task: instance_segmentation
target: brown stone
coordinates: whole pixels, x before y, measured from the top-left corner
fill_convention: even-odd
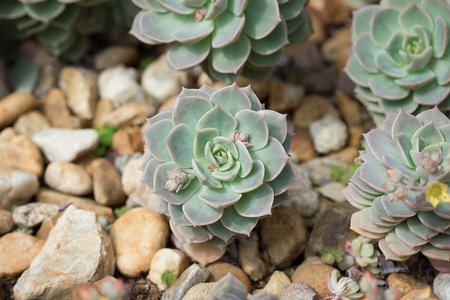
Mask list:
[[[92,171],[93,190],[95,201],[100,204],[108,206],[116,206],[123,205],[126,197],[123,191],[121,180],[121,176],[118,170],[107,160],[102,158],[98,158],[91,163]]]
[[[238,259],[239,263],[246,274],[249,275],[252,280],[259,280],[263,278],[266,272],[265,262],[261,259],[259,251],[259,238],[257,234],[256,234],[245,240],[238,240]]]
[[[168,98],[164,101],[159,109],[159,112],[164,110],[171,109],[174,107],[176,100],[178,97],[178,95],[175,95]]]
[[[68,107],[66,98],[61,90],[57,88],[52,88],[49,92],[44,102],[43,108],[44,112],[50,121],[53,127],[75,129],[83,127],[83,121],[80,117],[72,116]]]
[[[307,161],[319,155],[315,150],[308,130],[304,128],[300,127],[296,127],[295,134],[292,139],[292,143],[291,145],[290,152],[294,153],[299,161]]]
[[[0,129],[2,129],[9,125],[13,124],[16,119],[22,114],[33,108],[37,103],[34,98],[32,94],[25,92],[14,92],[0,100]]]
[[[299,104],[304,94],[304,87],[299,85],[289,84],[284,82],[278,81],[270,81],[269,109],[274,110],[280,112],[285,112],[292,109],[296,108]]]
[[[120,154],[130,154],[138,152],[143,152],[144,142],[144,137],[142,131],[140,127],[125,127],[127,128],[120,129],[114,134],[112,144],[112,150]]]
[[[48,217],[45,219],[43,221],[39,229],[36,234],[36,237],[43,240],[46,240],[50,232],[54,227],[59,218],[62,216],[63,212],[59,212],[58,214]]]
[[[430,286],[426,286],[425,288],[418,289],[414,289],[403,295],[400,299],[401,300],[408,300],[425,299],[424,296],[429,298],[425,298],[428,300],[439,300],[439,298],[433,293],[431,288]],[[427,293],[426,289],[430,289],[430,295],[425,296]]]
[[[12,231],[15,227],[15,225],[14,220],[13,220],[11,211],[2,209],[0,209],[0,236]]]
[[[326,297],[333,296],[332,292],[328,288],[328,274],[330,274],[336,269],[330,266],[322,264],[312,264],[300,270],[294,274],[291,278],[292,282],[300,282],[304,283],[308,285],[312,288],[318,293],[320,297],[324,298]],[[338,274],[338,279],[340,279],[342,275]]]
[[[309,8],[317,11],[324,21],[324,24],[327,25],[333,24],[334,25],[339,25],[343,23],[350,15],[350,9],[340,0],[311,0],[309,3]]]
[[[349,57],[352,53],[351,46],[352,48],[351,33],[351,27],[343,27],[335,32],[332,37],[326,40],[323,44],[321,50],[322,56],[326,61],[335,63],[338,72],[342,72],[344,68]]]
[[[329,155],[331,157],[337,157],[343,160],[344,162],[351,163],[359,156],[359,150],[353,147],[348,147],[336,152],[334,152]]]
[[[107,115],[113,111],[114,109],[114,103],[110,100],[106,98],[101,98],[97,103],[93,121],[93,126],[100,127],[104,126],[104,121]]]
[[[114,110],[106,115],[104,119],[104,125],[114,125],[122,127],[137,125],[142,125],[146,119],[155,113],[154,109],[150,109],[147,105],[139,104],[129,103],[131,104],[126,104]]]
[[[311,17],[313,32],[308,39],[311,41],[319,44],[323,42],[326,38],[326,33],[324,21],[323,21],[321,16],[314,8],[308,7],[308,11]]]
[[[131,65],[137,60],[138,56],[138,52],[136,48],[132,46],[120,45],[116,45],[107,48],[97,53],[94,60],[94,65],[97,70],[102,70],[115,65],[120,64]]]
[[[304,97],[300,105],[296,110],[294,114],[294,121],[295,125],[300,127],[307,128],[315,121],[321,119],[327,115],[331,115],[337,117],[335,118],[340,118],[339,112],[337,110],[325,97],[317,95],[311,95]]]
[[[34,174],[40,178],[43,174],[43,159],[41,153],[32,140],[24,135],[16,134],[13,128],[5,128],[0,134],[0,168],[5,166],[17,168],[28,172]]]
[[[348,129],[349,135],[349,137],[348,146],[360,149],[361,147],[361,142],[363,138],[363,131],[361,127],[360,127],[353,126]]]
[[[78,160],[77,159],[76,164],[82,167],[88,174],[92,176],[92,162],[99,157],[92,153],[87,153],[87,154],[83,156]]]
[[[113,223],[115,220],[115,216],[112,209],[98,204],[93,200],[91,199],[72,196],[61,193],[45,188],[41,188],[38,193],[37,197],[37,201],[44,203],[52,203],[57,204],[61,206],[65,206],[71,203],[78,208],[88,211],[94,212],[98,216],[104,216],[109,223]]]
[[[249,85],[250,85],[252,90],[256,95],[259,99],[264,99],[268,96],[269,90],[269,80],[263,80],[265,81],[260,80],[252,79],[239,75],[236,79],[236,82],[239,87],[245,87]]]
[[[393,273],[395,274],[390,274],[386,279],[390,288],[396,288],[400,290],[403,294],[404,295],[408,293],[413,290],[425,288],[426,284],[425,283],[414,278],[413,276],[405,274],[397,273]]]
[[[238,279],[244,284],[250,294],[252,290],[252,285],[250,280],[243,270],[239,268],[228,263],[211,263],[206,268],[210,273],[210,277],[208,278],[208,282],[217,282],[226,275],[230,273]]]
[[[5,277],[17,277],[28,268],[33,260],[42,248],[45,242],[26,233],[21,231],[17,232],[9,233],[0,238],[0,276]]]
[[[44,129],[50,128],[50,124],[46,117],[40,112],[36,110],[34,110],[21,115],[14,124],[14,130],[18,133],[26,136],[30,138],[37,132]]]
[[[357,126],[358,128],[361,124],[361,108],[360,104],[356,101],[347,96],[340,90],[336,90],[334,93],[334,99],[337,107],[341,113],[343,118],[346,123],[348,127]]]

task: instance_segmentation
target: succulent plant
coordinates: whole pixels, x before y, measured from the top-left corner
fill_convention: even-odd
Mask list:
[[[108,33],[113,30],[112,25],[118,22],[130,23],[127,19],[132,19],[138,8],[127,0],[5,0],[0,2],[0,32],[2,36],[15,40],[22,40],[34,36],[41,45],[56,57],[61,55],[69,59],[76,60],[87,50],[89,44],[88,35],[105,31],[105,24],[108,23]]]
[[[350,78],[357,84],[355,92],[357,97],[372,113],[376,121],[380,126],[386,114],[398,112],[399,108],[406,112],[417,114],[436,105],[443,111],[450,111],[450,72],[448,66],[450,62],[450,44],[448,34],[450,27],[450,0],[382,0],[380,5],[369,5],[354,13],[352,39],[354,52],[349,59],[345,69]]]
[[[336,262],[340,263],[338,262],[342,261],[343,253],[342,251],[338,249],[334,249],[333,247],[327,246],[320,250],[321,257],[321,261],[329,265],[333,265]]]
[[[343,277],[338,280],[338,276],[339,272],[338,270],[333,270],[331,274],[332,275],[328,274],[328,289],[335,295],[333,296],[325,297],[324,299],[341,300],[360,299],[363,295],[363,293],[358,292],[360,288],[357,282],[347,277]]]
[[[384,290],[384,291],[379,288],[377,284],[377,281],[370,271],[366,271],[362,277],[359,283],[361,291],[366,292],[369,296],[370,300],[397,300],[401,298],[402,294],[401,290],[394,288],[389,288]]]
[[[261,217],[271,215],[271,208],[287,198],[287,189],[295,179],[287,155],[292,135],[287,133],[286,116],[270,110],[263,110],[259,100],[249,87],[241,88],[235,84],[216,90],[205,85],[198,89],[183,89],[176,101],[174,109],[161,112],[149,120],[149,128],[144,132],[150,155],[143,159],[143,181],[158,197],[152,197],[153,201],[160,201],[154,207],[159,207],[161,212],[170,217],[170,227],[180,242],[188,244],[185,248],[199,254],[203,248],[207,254],[210,248],[220,249],[219,257],[225,252],[226,246],[238,235],[249,235]]]
[[[344,4],[350,8],[353,9],[360,9],[364,7],[369,5],[378,4],[379,2],[379,0],[343,0]]]
[[[215,284],[211,290],[208,295],[208,300],[225,300],[229,299],[238,300],[247,300],[247,289],[244,284],[230,273],[228,273]],[[276,300],[277,296],[272,294],[262,293],[261,294],[257,294],[250,297],[249,300]]]
[[[344,256],[341,263],[338,263],[340,267],[344,265],[348,268],[356,263],[360,268],[365,268],[374,274],[379,274],[380,270],[378,267],[378,257],[380,253],[374,246],[372,240],[363,236],[359,236],[351,241],[347,241],[345,245],[346,251],[349,255]]]
[[[123,300],[128,299],[128,296],[130,288],[129,284],[124,283],[123,279],[116,279],[112,277],[108,276],[101,281],[100,290],[101,294],[93,287],[83,287],[79,289],[78,294],[81,300]]]
[[[281,49],[288,43],[292,44],[303,41],[312,32],[310,17],[304,8],[309,0],[181,0],[177,1],[169,0],[132,0],[143,10],[136,15],[131,32],[137,38],[146,44],[170,44],[165,55],[170,65],[179,70],[188,68],[201,64],[205,72],[214,80],[221,80],[225,82],[231,82],[239,74],[252,78],[261,79],[267,78],[281,59]]]
[[[361,209],[351,217],[351,229],[371,239],[379,239],[378,246],[387,259],[402,261],[419,252],[428,257],[435,267],[441,270],[450,270],[450,197],[448,193],[448,185],[450,181],[450,121],[437,107],[414,116],[401,111],[396,115],[389,115],[384,122],[382,128],[373,130],[365,135],[366,150],[359,155],[364,162],[355,173],[344,192],[348,201],[354,206]]]

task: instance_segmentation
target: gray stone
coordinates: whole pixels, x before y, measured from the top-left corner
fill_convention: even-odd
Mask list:
[[[37,176],[34,174],[8,167],[0,168],[0,209],[5,209],[9,210],[14,205],[21,205],[26,203],[30,200],[32,196],[36,194],[39,188],[39,182]]]
[[[312,123],[310,127],[310,133],[314,146],[315,150],[319,153],[325,154],[334,151],[338,150],[345,146],[348,136],[347,127],[344,122],[337,118],[328,114],[327,116]]]
[[[319,193],[325,197],[336,202],[342,202],[346,201],[346,199],[343,193],[344,188],[347,186],[340,182],[329,182],[319,188]]]
[[[78,209],[73,205],[68,207],[51,232],[44,246],[41,251],[32,262],[29,269],[24,272],[14,287],[14,295],[16,300],[27,299],[40,299],[44,300],[59,299],[68,299],[72,289],[78,284],[97,281],[109,275],[113,276],[115,267],[114,252],[110,237],[102,229],[101,225],[97,222],[95,214]]]
[[[318,300],[322,299],[320,297],[311,287],[304,283],[298,282],[294,282],[289,285],[283,292],[280,297],[279,300]]]
[[[86,170],[79,166],[75,164],[68,162],[51,162],[47,167],[44,176],[45,181],[47,185],[56,190],[65,193],[73,195],[86,195],[91,193],[93,188],[92,185],[92,181],[91,177]]]
[[[341,159],[337,157],[321,157],[319,158],[315,158],[311,160],[304,164],[307,169],[309,177],[313,185],[321,186],[333,180],[332,175],[333,171],[332,170],[332,166],[343,167],[344,169],[348,169],[348,164]]]
[[[13,220],[11,211],[0,209],[0,236],[4,234],[12,231],[15,227],[14,221]]]
[[[439,299],[445,300],[449,300],[450,298],[450,273],[439,273],[435,278],[433,284],[433,290],[434,294],[439,297]]]
[[[43,220],[47,218],[57,214],[59,211],[59,206],[55,204],[43,203],[30,203],[25,205],[20,206],[15,209],[12,215],[15,224],[21,227],[28,228],[32,228],[38,225],[43,222]]]
[[[43,130],[33,135],[32,140],[43,152],[49,161],[53,162],[60,161],[71,162],[95,148],[99,142],[99,134],[93,129],[68,129],[53,128],[49,129]]]
[[[170,286],[162,296],[161,300],[182,300],[185,295],[189,289],[197,284],[205,282],[209,276],[209,272],[204,268],[197,264],[193,264],[187,269],[183,273],[174,284]]]

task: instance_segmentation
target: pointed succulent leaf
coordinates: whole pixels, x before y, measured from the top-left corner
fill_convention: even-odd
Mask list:
[[[209,230],[226,243],[229,242],[232,237],[235,236],[234,232],[231,231],[225,228],[220,221],[218,221],[214,223],[207,226]]]
[[[234,204],[240,200],[243,194],[236,192],[231,188],[229,183],[223,183],[221,188],[213,188],[205,187],[198,196],[204,202],[210,206],[218,209],[222,209],[230,206]]]
[[[447,85],[450,81],[450,72],[449,68],[445,67],[450,63],[450,51],[446,51],[444,55],[439,59],[435,60],[434,63],[432,63],[430,67],[435,74],[436,76],[437,81],[439,85]]]
[[[197,96],[182,96],[180,95],[177,100],[173,114],[173,125],[186,124],[191,130],[196,131],[198,122],[205,113],[211,110],[214,107],[208,99],[201,98]]]
[[[296,179],[291,165],[288,161],[282,171],[274,180],[267,182],[270,185],[274,192],[274,195],[278,195],[281,194],[287,190],[288,190],[289,187]]]
[[[266,120],[269,132],[269,136],[276,138],[281,144],[285,141],[287,133],[287,126],[285,126],[286,122],[286,116],[285,114],[281,114],[275,111],[269,110],[262,110],[258,112],[266,117]]]
[[[213,21],[209,21],[197,22],[193,19],[188,19],[184,25],[175,31],[174,31],[172,35],[175,40],[186,45],[191,45],[197,43],[210,35],[214,29],[214,25]]]
[[[423,124],[427,124],[431,122],[437,127],[439,127],[450,124],[450,120],[440,111],[435,107],[435,108],[428,110],[417,115],[417,119],[421,121]],[[430,143],[435,144],[437,144],[440,139],[437,140],[432,142],[430,140]]]
[[[204,19],[207,20],[211,20],[221,15],[226,9],[228,4],[228,0],[219,0],[215,1],[212,1],[207,3],[206,8],[206,13]]]
[[[194,159],[192,162],[193,171],[194,171],[198,179],[201,183],[201,184],[212,188],[216,188],[217,189],[222,187],[220,180],[216,179],[211,173],[207,166],[208,163],[206,161],[202,161]]]
[[[223,211],[222,209],[214,208],[202,201],[199,197],[200,191],[195,194],[183,204],[183,211],[186,217],[194,226],[198,226],[207,225],[215,222],[219,220],[222,216]]]
[[[142,34],[157,42],[162,43],[166,43],[173,42],[174,40],[173,34],[175,30],[183,26],[186,21],[187,21],[188,17],[183,15],[177,14],[170,12],[164,13],[160,13],[153,11],[149,10],[144,13],[141,18],[141,27]]]
[[[264,181],[272,181],[280,174],[289,158],[280,142],[270,136],[268,142],[264,148],[250,152],[253,158],[253,159],[262,161],[264,165],[265,171],[264,177]]]
[[[426,244],[428,241],[423,239],[420,237],[414,234],[409,228],[407,224],[407,220],[396,226],[395,231],[395,232],[398,238],[402,240],[405,244],[412,248]]]
[[[239,176],[235,178],[231,183],[230,181],[231,188],[234,192],[239,193],[247,193],[260,187],[264,182],[263,180],[264,176],[264,166],[262,162],[258,160],[254,160],[250,173],[243,177]]]
[[[244,30],[250,38],[256,39],[260,39],[265,37],[281,22],[279,8],[277,0],[263,0],[265,5],[261,5],[261,3],[252,1],[248,1],[247,7],[244,13],[246,20]]]
[[[443,232],[450,227],[450,222],[447,220],[438,216],[434,213],[430,211],[418,211],[417,215],[420,221],[427,227],[435,231],[439,232]]]
[[[194,12],[194,8],[188,6],[177,0],[156,0],[160,5],[170,11],[183,15],[189,15],[193,13]]]
[[[215,284],[211,290],[208,295],[208,300],[229,299],[247,299],[247,290],[243,283],[235,277],[230,273],[227,274]]]
[[[252,230],[256,225],[258,218],[249,218],[241,216],[232,205],[224,210],[223,216],[221,221],[225,228],[238,233],[249,236],[249,235]]]
[[[384,50],[381,50],[375,54],[375,62],[378,69],[386,75],[391,77],[398,78],[403,78],[407,76],[408,74],[407,70],[403,68],[397,66],[392,62],[390,58]]]
[[[5,20],[12,19],[16,19],[26,15],[26,12],[25,5],[15,0],[2,0],[0,4],[0,19]]]
[[[218,129],[221,136],[230,137],[232,136],[237,124],[237,121],[229,112],[218,105],[217,105],[206,113],[203,116],[198,122],[197,127],[199,129],[210,128],[214,128]]]
[[[253,165],[254,161],[247,148],[241,141],[236,141],[236,147],[238,151],[239,162],[240,164],[239,176],[242,178],[246,177],[251,172]]]
[[[212,58],[212,65],[215,70],[222,73],[229,73],[238,74],[244,64],[248,58],[250,53],[251,47],[249,39],[244,35],[240,35],[237,41],[230,45],[225,46],[220,48],[214,48],[211,50]]]
[[[213,104],[218,105],[222,108],[229,112],[233,117],[238,112],[242,110],[251,108],[251,103],[247,95],[238,87],[236,83],[233,83],[232,85],[215,92],[210,99]]]
[[[194,150],[194,140],[195,134],[187,125],[183,124],[177,124],[172,130],[169,134],[164,141],[167,145],[167,149],[173,161],[182,168],[190,168],[192,165],[192,160],[194,157],[193,148]]]
[[[431,81],[436,77],[435,73],[433,72],[428,68],[424,68],[416,72],[408,75],[403,78],[394,80],[396,81],[394,82],[403,87],[411,89],[416,89],[421,87],[427,84]]]
[[[413,255],[419,252],[421,247],[421,246],[416,247],[412,248],[407,245],[400,239],[398,237],[395,233],[395,231],[391,231],[386,235],[385,239],[386,243],[391,250],[396,254],[399,256],[409,255]]]
[[[438,16],[435,20],[435,29],[433,33],[433,39],[432,37],[433,47],[433,57],[440,58],[443,56],[446,51],[449,41],[449,26],[442,17]]]
[[[369,84],[370,88],[374,94],[376,96],[387,99],[394,100],[404,99],[410,92],[409,90],[400,86],[394,83],[394,79],[386,75],[382,74],[378,74],[376,75],[371,75],[369,78]]]
[[[433,21],[428,13],[424,10],[420,6],[413,2],[412,4],[402,11],[399,17],[399,22],[405,31],[411,33],[411,30],[414,25],[418,24],[424,27],[427,31],[432,32],[434,28]]]
[[[354,44],[355,42],[359,36],[363,34],[363,33],[370,32],[370,29],[372,21],[373,16],[376,11],[378,11],[378,7],[376,6],[369,6],[371,5],[363,7],[359,10],[354,12],[352,22],[352,40]]]
[[[195,44],[190,45],[186,45],[181,43],[173,43],[169,48],[166,55],[168,63],[173,67],[177,69],[184,69],[192,67],[200,63],[206,59],[210,51],[210,38],[208,37]]]
[[[344,69],[347,75],[355,82],[359,85],[363,87],[369,87],[369,81],[370,73],[364,68],[361,65],[354,54],[353,53],[347,62],[345,69]]]
[[[269,35],[262,39],[250,39],[251,43],[251,47],[254,52],[261,55],[269,55],[274,53],[280,50],[284,46],[289,43],[287,36],[287,28],[285,22],[280,22]]]
[[[176,205],[170,204],[169,203],[168,208],[170,215],[171,220],[173,224],[173,225],[188,226],[192,226],[192,224],[186,216],[184,212],[183,211],[183,205]]]
[[[248,133],[248,142],[252,145],[249,147],[249,151],[252,151],[260,149],[266,146],[269,138],[269,130],[265,115],[263,115],[249,109],[245,109],[238,111],[235,116],[238,123],[236,129],[239,133]]]
[[[408,259],[409,257],[408,255],[400,256],[394,253],[390,248],[385,240],[385,238],[383,238],[379,240],[378,244],[380,248],[380,249],[383,253],[385,255],[386,259],[400,261],[404,261]]]
[[[171,157],[167,149],[167,146],[164,140],[169,134],[173,128],[172,120],[164,119],[158,121],[152,125],[147,129],[144,132],[149,149],[154,157],[156,157],[159,161],[166,162],[171,160]]]
[[[214,48],[222,48],[236,42],[239,39],[241,31],[243,30],[245,22],[245,18],[242,16],[236,16],[230,12],[226,11],[214,20],[215,24],[215,29],[212,34],[212,42],[211,46]]]
[[[236,203],[235,202],[234,207],[239,214],[239,215],[250,218],[255,217],[260,217],[271,214],[271,210],[274,198],[274,194],[272,188],[268,184],[264,184],[256,189],[250,192],[243,194],[241,199]]]
[[[155,173],[157,168],[157,167],[162,163],[155,158],[153,158],[148,161],[143,170],[143,176],[141,180],[141,181],[147,185],[153,190],[153,186]]]
[[[374,13],[371,23],[370,31],[372,39],[382,48],[386,47],[389,40],[394,33],[400,31],[401,29],[399,22],[399,17],[401,12],[400,9],[392,7],[380,9]]]
[[[222,171],[219,168],[212,172],[212,176],[219,180],[224,181],[232,181],[235,179],[239,172],[240,168],[240,164],[239,162],[235,162],[233,166],[230,169]]]
[[[436,80],[432,80],[431,82],[424,86],[418,89],[414,93],[414,100],[420,104],[427,105],[436,105],[440,103],[449,95],[450,91],[450,85],[446,86],[439,85]]]
[[[365,70],[371,73],[377,73],[377,67],[375,61],[375,56],[380,48],[376,45],[375,45],[370,36],[369,33],[364,33],[358,37],[353,48],[355,57],[361,65]]]

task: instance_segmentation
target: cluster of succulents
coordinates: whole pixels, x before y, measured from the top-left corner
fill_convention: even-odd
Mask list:
[[[214,80],[230,82],[239,74],[256,79],[265,79],[271,74],[275,66],[281,60],[281,50],[285,45],[298,43],[306,39],[312,31],[310,17],[304,8],[309,0],[262,0],[258,1],[240,0],[182,0],[178,1],[160,0],[147,1],[143,0],[132,0],[143,10],[136,15],[131,32],[137,38],[146,44],[169,44],[166,54],[167,61],[177,70],[186,69],[200,64],[205,72]]]
[[[101,294],[93,287],[84,287],[79,290],[78,294],[81,300],[123,300],[128,299],[128,296],[130,288],[129,284],[124,283],[123,279],[116,279],[112,277],[106,277],[101,281],[100,290]]]
[[[321,261],[329,265],[333,265],[336,261],[338,263],[342,261],[343,256],[343,252],[341,250],[332,248],[333,247],[327,246],[320,250],[321,257]]]
[[[401,290],[394,288],[389,288],[382,290],[377,286],[377,281],[371,272],[366,271],[362,277],[359,283],[361,291],[366,292],[371,300],[397,300],[401,298],[402,294]],[[427,299],[429,298],[424,298]]]
[[[163,111],[149,120],[149,127],[144,133],[149,152],[143,160],[143,181],[159,197],[152,197],[152,201],[160,202],[152,207],[159,207],[159,211],[170,217],[170,226],[179,241],[186,244],[185,249],[198,255],[203,252],[210,253],[212,248],[218,250],[216,258],[197,259],[203,262],[217,259],[224,253],[226,246],[238,235],[248,236],[260,218],[271,214],[271,208],[287,198],[287,189],[295,179],[287,154],[292,136],[287,130],[286,116],[271,110],[263,110],[260,102],[250,87],[240,88],[234,84],[217,90],[205,85],[198,89],[183,89],[176,101],[174,109]]]
[[[450,270],[450,199],[448,187],[450,180],[450,121],[439,109],[435,108],[414,116],[401,111],[396,115],[389,115],[384,122],[382,128],[373,130],[365,135],[366,149],[359,156],[364,162],[355,173],[344,192],[348,201],[354,206],[361,209],[352,216],[351,229],[366,237],[379,240],[378,244],[387,259],[402,261],[419,252],[427,256],[435,267],[443,271]]]
[[[341,268],[345,269],[356,264],[360,268],[369,270],[373,274],[379,274],[380,270],[378,267],[378,258],[380,253],[374,246],[372,240],[363,236],[359,236],[351,241],[347,241],[345,247],[348,255],[344,256],[339,264]]]
[[[128,27],[133,17],[137,12],[137,7],[129,1],[123,0],[6,0],[0,2],[0,32],[2,39],[6,37],[15,40],[22,40],[33,37],[46,49],[54,55],[76,60],[80,58],[86,51],[89,45],[88,36],[95,33],[104,32],[106,23],[108,23],[108,33],[113,30],[113,25],[119,22]]]
[[[338,300],[345,300],[358,299],[362,297],[363,293],[359,292],[360,288],[357,282],[347,277],[343,277],[338,280],[339,270],[333,270],[331,274],[328,274],[328,288],[333,294],[333,296],[325,297],[325,299]]]
[[[247,289],[244,284],[230,273],[227,274],[215,284],[209,293],[207,299],[210,300],[222,300],[226,299],[243,300],[275,300],[279,297],[273,294],[262,293],[253,295],[249,298],[247,298]]]
[[[386,114],[398,112],[399,108],[406,112],[417,114],[436,105],[443,111],[450,111],[450,72],[448,66],[450,62],[450,41],[448,34],[450,27],[450,0],[422,0],[412,1],[382,0],[379,5],[369,5],[354,13],[352,34],[353,52],[347,63],[346,71],[349,76],[357,85],[355,92],[358,98],[372,113],[377,123],[381,124]]]

